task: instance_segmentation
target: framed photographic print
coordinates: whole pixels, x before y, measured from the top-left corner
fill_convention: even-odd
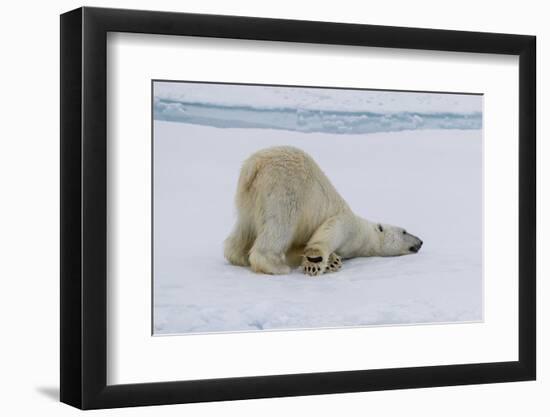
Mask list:
[[[61,15],[61,401],[85,409],[531,380],[536,376],[535,257],[535,37],[526,36],[228,16],[90,8],[82,8]]]

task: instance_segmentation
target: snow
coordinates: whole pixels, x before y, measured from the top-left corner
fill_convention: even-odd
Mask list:
[[[187,333],[301,329],[306,328],[482,321],[482,130],[430,130],[348,135],[294,132],[263,129],[225,129],[155,120],[154,130],[154,333],[158,335]],[[346,260],[341,271],[316,278],[306,276],[297,270],[286,276],[257,275],[246,268],[229,265],[223,257],[223,241],[232,229],[235,218],[234,195],[240,166],[243,160],[258,149],[283,144],[296,146],[311,154],[356,213],[370,219],[402,226],[423,239],[424,245],[419,254],[392,258],[367,258]]]

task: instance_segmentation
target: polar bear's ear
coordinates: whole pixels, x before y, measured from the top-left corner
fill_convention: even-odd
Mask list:
[[[378,224],[378,230],[381,232],[383,232],[383,228],[381,224]]]

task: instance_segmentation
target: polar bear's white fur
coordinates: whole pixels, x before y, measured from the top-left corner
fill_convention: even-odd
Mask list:
[[[301,264],[305,274],[314,275],[337,271],[342,266],[342,259],[371,256],[394,256],[418,252],[422,244],[421,240],[399,227],[372,222],[355,215],[313,159],[300,149],[286,146],[264,149],[255,153],[244,162],[239,178],[236,199],[238,219],[234,230],[225,242],[224,256],[231,264],[251,267],[256,272],[270,274],[284,274],[290,272],[290,268]]]

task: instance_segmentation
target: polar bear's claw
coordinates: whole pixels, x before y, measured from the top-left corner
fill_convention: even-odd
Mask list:
[[[319,263],[312,263],[308,261],[306,261],[303,266],[303,270],[306,275],[314,276],[318,276],[322,274],[324,270]]]

